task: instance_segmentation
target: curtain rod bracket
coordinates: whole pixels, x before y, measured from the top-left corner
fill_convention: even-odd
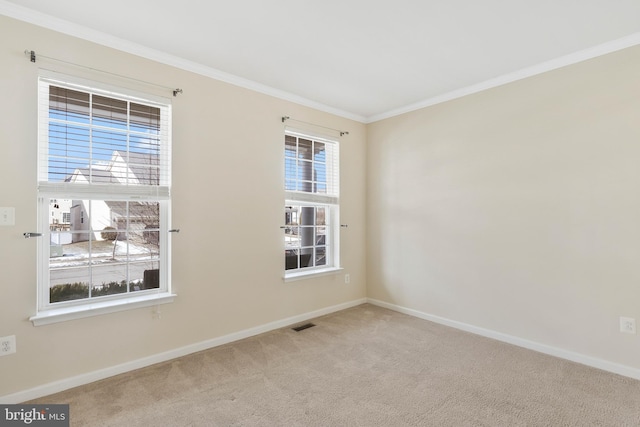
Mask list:
[[[25,55],[27,55],[30,57],[30,61],[34,63],[36,62],[36,55],[35,51],[27,49],[27,50],[24,51]]]
[[[347,131],[341,131],[340,134],[340,136],[349,135],[349,132]]]
[[[177,88],[173,90],[173,96],[176,97],[177,97],[178,94],[182,94],[183,92],[183,90],[179,88]]]
[[[289,116],[282,116],[282,118],[281,118],[283,123],[287,120],[291,119],[290,118]]]

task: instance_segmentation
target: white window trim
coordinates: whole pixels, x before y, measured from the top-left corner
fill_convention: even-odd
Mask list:
[[[317,277],[336,274],[343,270],[340,264],[340,199],[339,195],[340,181],[339,170],[337,180],[333,185],[337,194],[331,194],[315,193],[300,191],[291,191],[285,190],[285,201],[284,206],[291,205],[324,206],[330,210],[330,214],[331,222],[328,228],[330,233],[328,239],[330,243],[327,247],[327,251],[330,251],[330,257],[332,264],[328,266],[310,267],[302,269],[298,269],[284,270],[283,282],[294,282]],[[337,149],[335,162],[334,166],[339,166],[340,162],[340,154],[339,150],[340,144],[339,138],[335,138],[324,136],[316,132],[309,132],[295,128],[286,127],[285,131],[285,135],[312,139],[318,141],[335,145]]]
[[[284,282],[294,282],[317,277],[332,275],[337,274],[344,270],[342,267],[329,267],[325,268],[321,268],[306,270],[297,270],[294,272],[287,274],[283,277]]]
[[[314,203],[293,199],[287,199],[284,205],[300,205],[326,207],[330,212],[331,222],[327,228],[329,230],[327,250],[329,253],[329,257],[332,261],[332,265],[326,266],[309,267],[302,269],[296,269],[286,270],[283,278],[286,282],[291,281],[295,281],[311,277],[332,274],[341,270],[340,263],[340,225],[339,204]]]
[[[109,199],[109,194],[97,194],[88,186],[79,185],[69,186],[64,183],[52,183],[42,180],[42,165],[47,164],[48,158],[44,149],[48,143],[48,130],[43,127],[44,120],[39,116],[38,121],[38,231],[42,236],[38,244],[37,310],[35,315],[29,318],[34,326],[38,326],[122,311],[171,303],[177,295],[171,292],[171,262],[170,233],[160,231],[160,245],[165,249],[161,252],[160,261],[163,265],[166,287],[91,299],[75,300],[53,304],[49,303],[49,287],[43,285],[44,278],[49,276],[48,260],[50,249],[50,233],[48,219],[48,197],[61,197],[61,192],[82,199]],[[111,97],[163,107],[162,114],[168,114],[166,138],[171,138],[171,103],[169,99],[149,94],[143,94],[128,89],[64,75],[42,69],[39,76],[38,93],[38,113],[42,114],[43,105],[48,105],[48,99],[42,99],[41,84],[54,85],[100,94]],[[160,204],[161,218],[165,218],[165,225],[161,224],[161,230],[171,228],[171,199],[170,195],[171,175],[162,176],[162,181],[156,189],[129,187],[123,192],[113,197],[119,200],[153,200],[167,202]],[[171,149],[169,144],[163,143],[161,147],[161,155],[169,164],[170,170]]]
[[[95,316],[99,315],[164,304],[171,303],[177,295],[170,292],[163,292],[145,295],[137,295],[116,300],[93,301],[82,305],[64,307],[43,311],[29,318],[34,326],[38,326]]]

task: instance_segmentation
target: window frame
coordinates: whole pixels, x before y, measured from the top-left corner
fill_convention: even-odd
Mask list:
[[[326,265],[288,269],[284,268],[284,281],[289,282],[329,274],[334,274],[342,270],[340,263],[340,199],[339,195],[340,179],[340,143],[338,138],[298,129],[287,127],[284,133],[285,144],[283,152],[285,164],[284,188],[285,198],[284,205],[286,218],[286,207],[291,206],[297,206],[324,207],[329,216],[326,227]],[[287,159],[292,158],[286,155],[286,136],[291,136],[321,142],[331,146],[331,159],[327,158],[325,161],[328,169],[326,173],[327,177],[327,194],[315,191],[305,191],[295,190],[287,190]],[[285,236],[283,240],[285,251],[285,258],[287,253],[286,234],[286,219],[285,221]],[[316,188],[317,180],[312,178],[312,187]]]
[[[171,237],[169,232],[171,221],[171,197],[170,193],[171,177],[171,103],[169,99],[103,83],[41,70],[38,80],[38,116],[37,201],[38,231],[40,235],[37,246],[37,297],[36,314],[29,319],[37,326],[45,324],[172,302],[175,296],[172,292],[171,279]],[[159,228],[158,256],[159,270],[159,287],[97,297],[90,297],[51,303],[50,298],[51,281],[50,276],[51,234],[49,213],[51,199],[145,202],[158,202]],[[50,98],[49,91],[50,86],[59,87],[117,100],[121,100],[159,108],[159,167],[162,172],[158,184],[133,185],[129,184],[77,183],[49,181]],[[90,123],[85,125],[90,133],[97,125]],[[127,257],[127,269],[134,263]],[[127,127],[126,134],[128,139],[132,130]],[[99,230],[92,230],[88,233],[99,233]],[[126,218],[132,218],[130,212]]]

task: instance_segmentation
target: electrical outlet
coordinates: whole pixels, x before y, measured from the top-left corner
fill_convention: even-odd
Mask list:
[[[350,274],[345,274],[344,279],[345,284],[349,284],[350,282]]]
[[[632,334],[636,334],[636,323],[635,318],[625,317],[620,317],[620,332]]]
[[[16,339],[15,334],[11,336],[3,337],[0,338],[0,356],[5,356],[11,354],[16,353]]]

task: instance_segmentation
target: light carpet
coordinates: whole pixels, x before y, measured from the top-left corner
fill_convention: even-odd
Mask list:
[[[464,332],[367,304],[311,320],[316,326],[299,332],[284,328],[42,398],[32,403],[69,403],[72,426],[565,426],[640,426],[640,381],[624,377]]]

